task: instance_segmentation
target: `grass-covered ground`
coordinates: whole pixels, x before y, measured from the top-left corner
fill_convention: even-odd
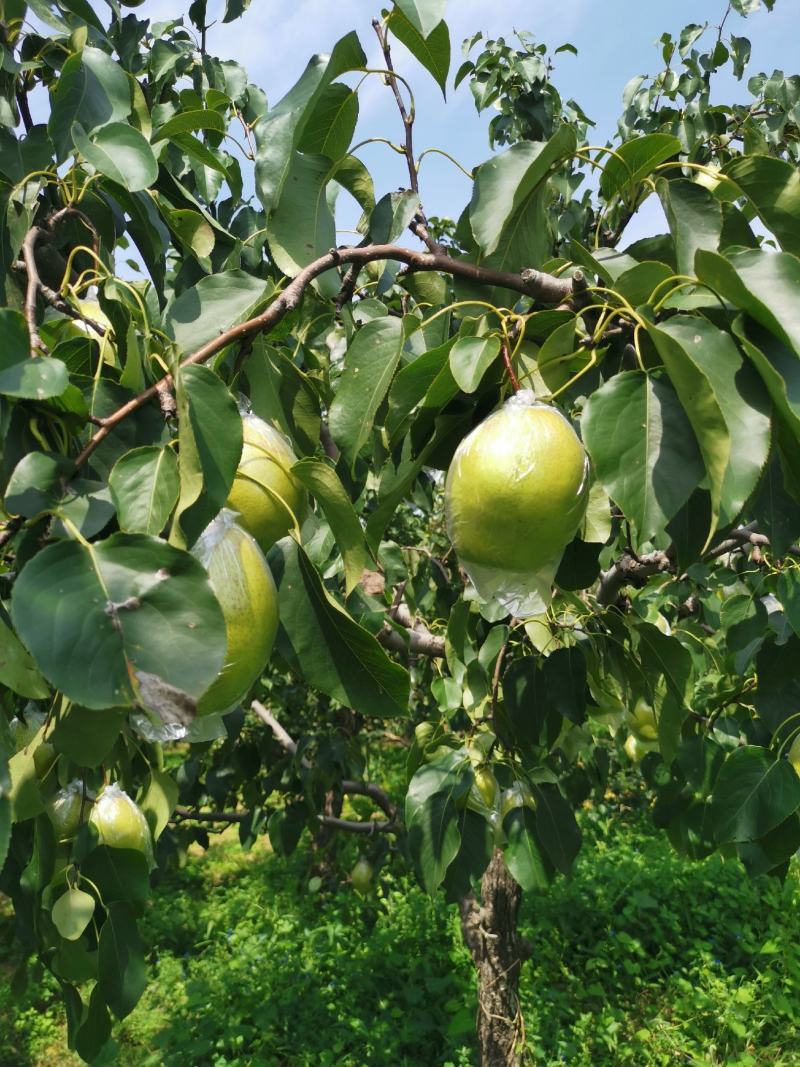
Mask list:
[[[138,1008],[116,1031],[116,1049],[103,1060],[131,1067],[327,1067],[434,1067],[475,1063],[471,1041],[475,1004],[472,970],[452,909],[425,896],[410,879],[384,868],[376,893],[363,901],[345,885],[330,895],[307,892],[308,854],[301,849],[287,864],[260,845],[248,854],[227,837],[160,882],[142,928],[151,949],[151,984]],[[677,1065],[744,1067],[787,1067],[800,1063],[800,886],[794,874],[785,885],[748,881],[738,865],[715,860],[693,866],[677,857],[640,815],[613,808],[585,813],[586,843],[573,880],[558,882],[547,895],[525,897],[522,925],[535,950],[522,975],[530,1064],[594,1067]],[[65,1051],[62,1010],[54,982],[31,984],[22,996],[10,992],[9,979],[20,958],[11,941],[10,911],[0,901],[0,1064],[4,1067],[68,1067],[79,1062]],[[346,857],[351,864],[356,843],[348,840]]]

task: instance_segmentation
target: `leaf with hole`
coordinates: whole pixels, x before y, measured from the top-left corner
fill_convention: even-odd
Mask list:
[[[204,569],[192,556],[149,536],[119,533],[93,544],[65,540],[48,546],[26,563],[15,584],[10,608],[14,626],[45,677],[70,699],[93,709],[136,703],[132,672],[138,669],[155,674],[198,698],[215,677],[224,659],[226,644],[225,622]]]

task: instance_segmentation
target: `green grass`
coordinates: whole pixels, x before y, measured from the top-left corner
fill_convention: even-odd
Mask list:
[[[116,1030],[116,1054],[103,1060],[129,1067],[312,1067],[423,1067],[472,1065],[475,1000],[471,963],[461,943],[456,916],[441,900],[431,901],[405,875],[383,868],[378,891],[364,902],[344,884],[339,892],[318,895],[307,891],[308,854],[302,849],[287,863],[260,846],[244,854],[235,840],[217,840],[210,850],[160,882],[142,925],[145,943],[151,947],[151,984],[136,1011]],[[735,863],[686,864],[635,812],[605,807],[583,815],[586,844],[573,880],[559,882],[546,894],[525,897],[522,927],[534,950],[523,972],[522,989],[530,1063],[579,1067],[674,1065],[772,1067],[800,1063],[800,887],[794,874],[784,887],[764,881],[750,883]],[[0,917],[0,989],[0,1063],[5,1067],[69,1067],[79,1061],[65,1052],[62,1010],[54,983],[43,978],[15,997],[5,981],[21,958],[9,941],[12,924],[7,908]],[[356,843],[347,840],[344,870],[352,863]]]

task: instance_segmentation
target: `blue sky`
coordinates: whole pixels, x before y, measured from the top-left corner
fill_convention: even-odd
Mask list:
[[[524,0],[448,0],[447,13],[453,54],[450,81],[461,62],[461,40],[480,29],[488,36],[511,38],[515,29],[529,30],[553,49],[568,40],[578,48],[578,57],[563,52],[557,59],[555,83],[564,98],[575,98],[598,125],[592,136],[598,144],[613,134],[623,87],[632,76],[661,70],[661,53],[654,43],[665,29],[676,35],[687,22],[718,24],[726,8],[724,0],[672,0],[667,5],[638,0]],[[210,29],[208,49],[225,58],[235,58],[247,68],[250,79],[263,87],[273,105],[297,79],[311,53],[329,51],[339,36],[355,28],[372,66],[383,66],[370,21],[382,5],[362,0],[301,0],[289,5],[272,0],[255,0],[240,21]],[[418,113],[414,134],[417,154],[430,145],[445,149],[470,169],[490,155],[486,128],[492,113],[477,115],[466,81],[444,101],[432,78],[396,41],[393,50],[396,68],[413,84]],[[795,0],[777,0],[774,11],[761,10],[745,20],[731,13],[725,30],[751,38],[753,52],[747,75],[779,68],[792,73],[800,66],[797,43],[800,38],[800,4]],[[443,158],[432,154],[424,159],[419,179],[423,203],[428,214],[457,216],[470,195],[470,181]],[[402,140],[402,129],[390,90],[376,76],[362,87],[358,140],[375,134]],[[378,194],[408,184],[403,159],[384,145],[368,145],[358,153],[374,176]],[[666,228],[656,200],[652,198],[629,228],[629,240]],[[148,0],[136,14],[175,15],[175,0]],[[358,213],[343,196],[336,224],[352,227]],[[720,91],[746,99],[746,86],[720,80]],[[210,0],[209,14],[211,18],[222,8],[222,0]],[[341,244],[350,239],[342,232]]]
[[[578,48],[578,57],[563,52],[557,59],[555,83],[564,98],[574,97],[598,125],[592,135],[595,144],[613,135],[623,87],[632,76],[661,70],[661,51],[654,43],[665,29],[676,35],[687,22],[718,24],[726,8],[725,0],[673,0],[664,4],[644,0],[449,0],[447,7],[453,54],[447,104],[431,77],[397,41],[392,45],[396,68],[412,83],[417,101],[415,152],[434,146],[448,151],[470,169],[489,156],[487,128],[491,113],[477,115],[466,81],[453,93],[451,80],[461,61],[461,40],[480,29],[488,36],[511,38],[515,29],[528,30],[553,49],[568,40]],[[246,67],[250,79],[266,91],[270,104],[276,103],[300,75],[312,53],[329,51],[340,36],[355,28],[372,67],[384,65],[369,21],[385,5],[371,0],[299,0],[289,4],[275,0],[254,0],[243,18],[227,26],[218,21],[208,32],[208,50],[223,59],[235,59]],[[760,10],[746,20],[732,13],[725,30],[749,37],[754,48],[746,75],[778,68],[793,74],[800,66],[800,3],[796,0],[776,0],[775,11]],[[470,195],[470,181],[444,158],[432,154],[424,159],[419,179],[422,197],[427,214],[457,217]],[[356,139],[377,135],[403,140],[400,122],[391,91],[376,76],[365,83],[360,94],[361,112]],[[404,161],[386,146],[369,145],[358,152],[374,177],[378,195],[408,184]],[[631,240],[666,228],[655,198],[651,196],[625,235]],[[147,0],[135,13],[155,20],[169,18],[188,8],[188,0]],[[339,227],[352,227],[360,213],[345,195],[336,214]],[[733,99],[746,100],[746,85],[720,79],[720,92]],[[208,0],[209,21],[219,17],[224,0]],[[340,244],[350,239],[343,231]]]

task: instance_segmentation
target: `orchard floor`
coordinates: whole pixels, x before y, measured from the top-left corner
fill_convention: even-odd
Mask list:
[[[159,884],[142,926],[145,943],[151,947],[151,983],[138,1008],[115,1032],[116,1045],[100,1062],[133,1067],[461,1067],[475,1063],[471,1039],[475,1007],[472,971],[452,909],[427,898],[408,878],[383,870],[377,892],[362,902],[346,884],[329,895],[307,890],[308,853],[301,849],[288,863],[272,855],[264,844],[245,854],[227,835]],[[800,884],[794,871],[784,887],[764,881],[751,884],[736,863],[687,864],[634,812],[614,807],[584,813],[585,846],[574,878],[524,902],[523,925],[535,953],[522,972],[528,1064],[580,1067],[675,1067],[786,1067],[800,1063]],[[13,945],[9,903],[0,897],[0,1066],[7,1067],[71,1067],[79,1061],[65,1051],[63,1014],[54,983],[31,985],[21,997],[12,995],[7,983],[20,958]],[[347,840],[345,862],[352,865],[355,843]]]

